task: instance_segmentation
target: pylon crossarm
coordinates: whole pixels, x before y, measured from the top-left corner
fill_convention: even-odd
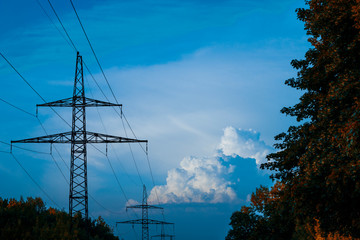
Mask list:
[[[126,207],[126,209],[130,208],[141,209],[145,208],[150,209],[163,209],[163,207],[160,207],[152,205],[133,205],[135,206],[130,206]]]
[[[74,96],[76,97],[72,97],[59,100],[42,104],[37,104],[37,107],[85,107],[91,107],[110,106],[122,106],[122,104],[116,104],[93,99],[85,97],[84,100],[86,101],[78,101],[76,100],[82,97],[80,96]]]
[[[170,225],[174,225],[174,223],[173,223],[162,221],[149,219],[148,222],[150,224],[157,224]]]
[[[90,132],[86,132],[86,137],[87,137],[85,141],[80,139],[81,140],[71,140],[72,132],[63,132],[65,133],[61,133],[44,136],[26,139],[20,140],[11,141],[11,143],[72,143],[76,144],[93,143],[128,143],[145,142],[149,142],[146,140],[142,140],[126,138],[115,136],[105,134]],[[75,132],[75,136],[85,134],[82,132]]]
[[[143,223],[148,224],[161,224],[168,225],[172,225],[175,223],[166,222],[157,220],[147,219],[149,220],[145,219],[138,219],[136,220],[132,220],[120,222],[116,222],[116,224],[145,224]]]
[[[155,235],[151,236],[151,238],[162,237],[167,237],[171,238],[175,237],[175,235],[165,234],[161,234],[159,235]]]
[[[63,133],[54,134],[50,135],[31,138],[20,140],[12,140],[11,143],[71,143],[71,132],[65,132]]]
[[[142,224],[143,222],[143,220],[141,219],[136,219],[138,220],[133,220],[118,222],[116,222],[116,226],[118,224]]]
[[[148,140],[142,140],[136,139],[126,138],[99,133],[89,132],[87,132],[87,143],[127,143],[148,142]]]

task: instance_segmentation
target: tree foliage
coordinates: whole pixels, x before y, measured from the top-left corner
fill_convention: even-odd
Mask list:
[[[295,127],[291,127],[287,132],[276,137],[283,142],[276,145],[280,152],[268,155],[269,162],[262,166],[278,172],[272,176],[286,184],[286,190],[294,205],[294,215],[301,221],[308,219],[318,219],[321,229],[327,232],[339,231],[344,234],[360,237],[360,175],[360,59],[360,1],[352,0],[312,0],[307,2],[309,9],[297,9],[299,19],[305,22],[305,28],[310,36],[309,40],[313,47],[305,54],[305,60],[293,60],[291,65],[299,71],[297,78],[286,81],[289,86],[305,91],[301,98],[299,103],[292,107],[283,108],[282,112],[288,115],[296,117],[301,124]]]
[[[90,221],[92,220],[86,221],[78,215],[72,218],[66,212],[57,210],[52,208],[46,208],[44,202],[39,198],[27,198],[26,202],[22,198],[18,201],[14,199],[4,199],[0,198],[0,239],[8,240],[45,240],[49,239],[69,240],[87,240],[87,231],[89,232],[90,240],[114,240],[119,239],[113,235],[110,228],[100,216],[97,220]],[[73,222],[72,228],[70,226],[72,220]]]
[[[281,196],[282,192],[280,191],[282,187],[281,183],[277,183],[271,190],[263,186],[258,187],[255,193],[252,194],[250,206],[243,206],[240,211],[233,213],[230,224],[232,228],[227,235],[226,240],[237,240],[242,239],[253,240],[264,239],[262,240],[283,239],[291,240],[297,238],[293,238],[295,224],[290,210],[291,208],[288,203],[284,202]]]
[[[353,239],[360,237],[360,87],[360,0],[308,0],[306,9],[297,9],[298,18],[303,21],[312,47],[307,51],[303,60],[294,60],[290,63],[298,72],[297,78],[288,79],[285,83],[291,87],[304,91],[298,103],[291,107],[285,107],[280,111],[284,114],[295,117],[299,123],[295,126],[291,126],[286,133],[279,134],[275,138],[278,142],[275,146],[279,151],[269,155],[268,162],[261,167],[275,171],[271,178],[281,183],[278,202],[287,204],[289,213],[295,224],[294,233],[304,231],[308,233],[309,239],[321,239],[312,237],[308,226],[317,227],[323,236],[349,236]],[[274,214],[279,214],[279,207],[270,203],[264,204],[274,210]],[[266,206],[257,209],[258,213],[266,215]]]

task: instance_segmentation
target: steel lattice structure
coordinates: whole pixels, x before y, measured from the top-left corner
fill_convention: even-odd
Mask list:
[[[87,174],[87,143],[124,143],[147,142],[147,140],[142,140],[126,138],[104,134],[86,131],[86,107],[97,107],[104,106],[121,107],[121,104],[116,104],[88,98],[85,97],[85,93],[83,71],[83,62],[82,57],[77,51],[74,86],[73,91],[73,97],[43,104],[38,104],[37,107],[72,107],[72,128],[71,132],[67,132],[32,138],[25,139],[21,140],[11,141],[11,143],[71,143],[70,183],[69,196],[69,213],[72,217],[79,212],[85,219],[88,219],[88,197]]]
[[[116,226],[118,224],[133,224],[131,225],[137,224],[141,224],[142,226],[142,240],[149,240],[149,224],[153,224],[165,226],[163,225],[174,225],[174,223],[167,222],[150,219],[148,217],[148,210],[151,209],[164,209],[161,207],[156,206],[147,204],[147,197],[148,199],[146,188],[144,184],[143,187],[143,197],[142,204],[140,205],[129,206],[125,208],[128,209],[130,208],[135,209],[141,209],[142,211],[142,219],[130,220],[128,221],[116,222]]]

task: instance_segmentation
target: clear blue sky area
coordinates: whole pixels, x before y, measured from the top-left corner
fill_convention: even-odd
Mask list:
[[[151,0],[117,1],[73,0],[83,24],[117,100],[122,104],[125,115],[137,137],[149,140],[149,158],[152,172],[140,145],[114,144],[107,147],[109,160],[114,169],[115,176],[104,153],[106,145],[88,146],[89,209],[91,217],[103,216],[121,239],[138,239],[141,235],[140,228],[133,229],[129,226],[115,226],[115,222],[137,218],[134,212],[125,213],[125,205],[142,201],[142,183],[147,185],[150,203],[164,205],[165,220],[175,223],[175,233],[178,240],[207,239],[211,240],[224,239],[228,230],[231,213],[249,202],[250,194],[261,184],[270,186],[269,173],[258,169],[267,154],[273,151],[274,136],[286,130],[295,120],[280,114],[280,108],[296,104],[301,93],[284,85],[285,80],[297,75],[290,65],[291,59],[302,58],[310,46],[303,25],[297,18],[295,9],[306,6],[302,0],[255,1],[247,0],[212,1],[198,0]],[[14,140],[46,135],[37,118],[31,115],[36,113],[36,104],[42,103],[41,98],[26,84],[4,59],[0,58],[1,99],[0,132],[0,197],[9,198],[41,196],[49,206],[56,207],[55,203],[67,211],[69,187],[66,182],[69,177],[70,145],[56,145],[51,154],[49,144],[17,144],[36,153],[13,147],[13,154],[28,173],[48,195],[41,191],[8,152],[10,147],[6,143]],[[0,51],[40,95],[48,102],[72,96],[76,54],[47,0],[5,0],[0,2]],[[88,71],[84,70],[86,95],[97,99],[115,101],[86,40],[69,1],[56,1],[51,2],[73,42],[96,80],[92,79]],[[87,109],[87,130],[134,138],[130,129],[111,108]],[[50,109],[40,108],[38,116],[48,134],[69,131],[69,127]],[[71,109],[56,109],[67,121],[71,122]],[[152,218],[163,219],[161,213],[150,212]],[[161,228],[151,227],[151,234],[158,234]],[[173,233],[173,228],[166,228],[166,233]]]

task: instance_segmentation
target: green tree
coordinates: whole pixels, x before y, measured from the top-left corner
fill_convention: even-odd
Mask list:
[[[312,48],[307,51],[304,60],[292,60],[291,65],[298,70],[298,78],[286,80],[286,84],[304,92],[296,106],[283,108],[282,112],[296,118],[300,125],[290,127],[287,133],[278,134],[275,139],[281,142],[275,145],[279,151],[268,156],[269,162],[261,167],[276,171],[271,177],[280,181],[284,184],[283,194],[293,205],[293,214],[299,224],[305,224],[309,221],[318,220],[321,230],[325,233],[337,232],[354,237],[360,237],[360,90],[360,0],[311,0],[306,2],[309,8],[297,10],[298,18],[304,22]]]
[[[304,22],[312,47],[307,51],[303,60],[294,60],[290,63],[298,72],[297,78],[288,79],[285,83],[291,87],[301,90],[303,94],[295,106],[282,108],[281,112],[297,118],[298,126],[291,126],[286,133],[282,133],[274,138],[279,141],[275,146],[279,151],[268,156],[269,161],[260,167],[273,170],[272,178],[278,182],[269,192],[261,186],[253,195],[250,206],[246,212],[234,213],[231,223],[233,229],[229,232],[228,239],[241,239],[235,232],[244,229],[239,226],[243,223],[249,237],[243,239],[360,239],[360,165],[360,0],[308,0],[306,9],[297,9],[298,18]]]
[[[253,237],[255,230],[257,226],[258,218],[251,210],[251,209],[243,206],[241,210],[237,211],[232,214],[231,219],[230,226],[231,224],[232,228],[228,233],[226,240],[248,239],[253,239]]]
[[[90,240],[118,240],[118,238],[114,236],[110,228],[100,216],[97,220],[85,220],[78,215],[72,218],[67,213],[51,208],[46,208],[44,202],[39,198],[28,198],[25,202],[21,197],[20,201],[13,199],[0,199],[0,239],[5,240],[51,240],[55,239],[64,240],[88,240],[87,230],[89,233]],[[71,222],[73,223],[72,228],[70,228]]]
[[[251,196],[250,206],[243,206],[241,210],[233,213],[230,224],[232,228],[228,233],[226,240],[238,240],[242,239],[253,240],[275,240],[284,239],[288,240],[295,239],[299,239],[293,237],[295,229],[295,223],[292,215],[291,206],[289,203],[285,202],[281,195],[282,193],[282,184],[278,182],[269,190],[267,187],[261,186]]]

